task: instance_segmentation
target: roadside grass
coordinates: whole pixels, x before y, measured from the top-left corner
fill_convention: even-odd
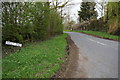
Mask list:
[[[70,30],[66,30],[64,31],[73,32],[81,32],[94,35],[104,38],[106,38],[116,40],[120,40],[120,36],[112,35],[109,34],[104,32],[92,31],[83,31],[85,30],[79,31],[74,31]]]
[[[64,34],[57,36],[49,40],[43,41],[44,42],[39,42],[31,44],[25,48],[23,48],[19,51],[13,54],[11,54],[2,59],[3,62],[2,63],[3,70],[2,77],[5,78],[49,78],[53,76],[59,69],[61,64],[65,62],[64,61],[63,59],[67,53],[66,52],[65,50],[67,45],[67,42],[65,38],[67,37],[67,34]]]

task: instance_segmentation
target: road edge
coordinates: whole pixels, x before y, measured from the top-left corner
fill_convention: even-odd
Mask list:
[[[66,54],[64,61],[65,59],[65,63],[60,65],[60,68],[58,72],[53,76],[51,77],[54,78],[74,78],[71,76],[75,74],[72,74],[76,72],[73,72],[77,70],[74,70],[78,68],[76,68],[78,63],[77,60],[79,57],[79,49],[75,44],[69,35],[68,36],[66,39],[67,43],[66,49],[67,55]]]

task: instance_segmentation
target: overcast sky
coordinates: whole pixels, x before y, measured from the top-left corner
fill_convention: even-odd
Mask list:
[[[77,23],[78,16],[78,12],[80,9],[80,5],[82,1],[83,0],[73,0],[68,3],[72,5],[70,5],[65,7],[63,12],[67,14],[68,15],[70,15],[70,19],[75,20]]]
[[[68,15],[70,15],[70,20],[73,20],[77,22],[79,21],[77,20],[79,16],[78,17],[78,12],[80,9],[81,2],[84,0],[70,0],[69,1],[70,2],[68,4],[66,5],[71,4],[69,6],[65,6],[63,9],[63,14],[66,13]],[[92,1],[99,2],[109,2],[107,1],[112,2],[116,2],[120,1],[120,0],[85,0],[83,1],[90,2],[94,2]],[[98,9],[98,6],[101,7],[99,4],[96,4],[96,10],[98,13],[98,17],[96,18],[100,18],[101,17],[101,13]],[[58,2],[66,3],[65,2],[69,0],[62,0],[58,0]],[[104,13],[102,10],[103,14],[102,12],[103,16],[102,14],[103,17]],[[52,0],[54,1],[56,1],[56,0]],[[51,1],[51,0],[50,0],[50,1]]]
[[[80,9],[80,7],[82,0],[72,0],[67,4],[72,4],[68,6],[67,6],[63,9],[63,13],[67,13],[65,14],[70,15],[70,19],[76,21],[77,23],[78,19],[77,21],[78,17],[78,12]],[[102,16],[101,15],[98,9],[96,9],[98,13],[98,18]],[[59,0],[61,1],[63,0]],[[64,1],[65,1],[66,0],[64,0]],[[101,0],[99,0],[99,1],[100,1]]]

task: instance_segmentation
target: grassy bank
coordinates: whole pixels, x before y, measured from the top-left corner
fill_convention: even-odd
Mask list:
[[[89,34],[98,36],[102,38],[106,38],[116,40],[120,40],[120,36],[112,35],[109,34],[104,32],[92,31],[76,31],[66,30],[64,31],[75,32],[81,32]]]
[[[65,51],[67,43],[65,38],[67,37],[67,34],[63,34],[63,35],[58,36],[46,41],[34,43],[35,44],[31,44],[25,48],[22,48],[20,51],[5,57],[4,59],[3,57],[3,75],[2,73],[3,78],[49,78],[55,74],[55,72],[57,72],[60,66],[60,64],[64,63],[64,60],[62,58],[66,55],[66,51]]]

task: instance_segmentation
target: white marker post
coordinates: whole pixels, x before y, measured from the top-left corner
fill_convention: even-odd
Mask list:
[[[5,44],[10,45],[22,47],[22,44],[13,42],[7,41],[6,40]]]

